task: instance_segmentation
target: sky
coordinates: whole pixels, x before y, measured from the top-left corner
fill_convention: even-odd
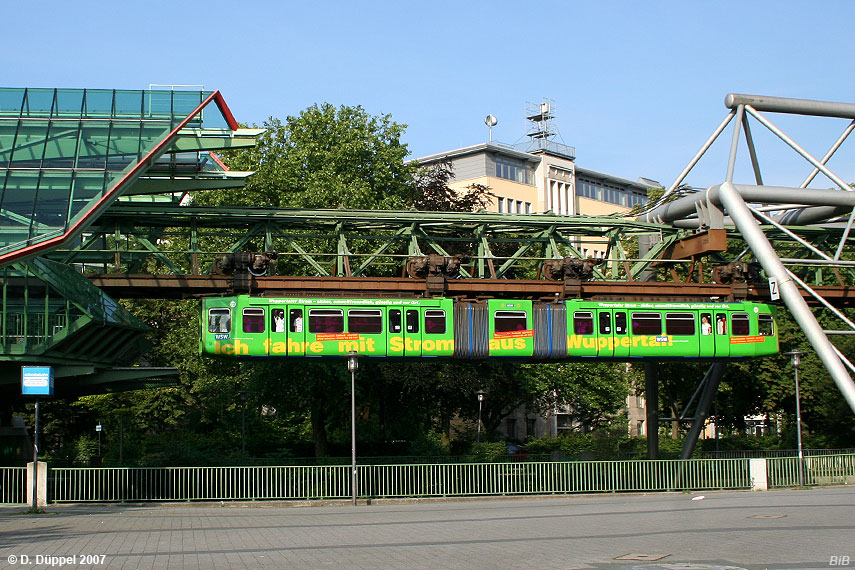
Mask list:
[[[0,0],[0,85],[8,87],[55,87],[145,89],[151,84],[192,84],[220,90],[238,121],[260,125],[269,117],[286,118],[316,103],[361,106],[372,115],[386,115],[407,126],[404,140],[414,158],[488,141],[485,115],[498,117],[492,140],[510,144],[526,141],[526,106],[550,99],[555,114],[556,140],[576,148],[577,165],[628,179],[644,176],[670,186],[727,114],[723,100],[729,92],[855,103],[855,63],[851,25],[855,16],[855,2],[849,1],[564,1],[514,2],[505,0],[456,2],[328,1],[302,2],[263,0],[189,2],[156,0],[141,2],[42,0],[35,2]],[[765,183],[798,187],[812,168],[755,121],[752,126]],[[847,120],[769,114],[768,118],[813,154],[822,156],[848,124]],[[732,130],[728,129],[685,181],[703,188],[724,181]],[[848,142],[829,164],[845,181],[855,181],[855,142]],[[754,183],[744,143],[736,172],[736,182]],[[831,187],[823,177],[812,186]]]

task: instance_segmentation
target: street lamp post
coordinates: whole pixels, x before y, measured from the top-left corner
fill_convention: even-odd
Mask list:
[[[791,362],[794,368],[795,380],[796,414],[797,436],[798,459],[799,479],[800,486],[804,486],[804,458],[802,440],[800,401],[799,380],[799,373],[800,357],[806,353],[797,350],[782,353],[791,357]]]
[[[351,447],[352,451],[351,456],[351,469],[352,506],[357,506],[357,482],[356,459],[356,423],[355,400],[355,373],[358,368],[357,352],[351,351],[348,358],[348,369],[351,374]]]
[[[476,391],[478,403],[478,419],[476,441],[478,443],[480,443],[480,436],[482,412],[482,403],[485,396],[485,391],[481,390]]]

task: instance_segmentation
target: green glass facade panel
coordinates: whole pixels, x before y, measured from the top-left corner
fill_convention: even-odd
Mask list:
[[[140,90],[29,89],[1,88],[0,93],[0,253],[13,251],[63,233],[85,218],[122,179],[126,189],[135,181],[126,177],[180,124],[213,93],[201,91]],[[186,156],[167,155],[152,162],[158,170],[199,171],[200,153],[191,153]],[[186,124],[187,128],[228,128],[228,123],[220,110],[211,105],[205,114],[199,113]]]

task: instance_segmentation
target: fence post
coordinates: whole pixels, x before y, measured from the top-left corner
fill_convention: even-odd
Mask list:
[[[749,461],[749,471],[751,482],[751,490],[768,490],[767,462],[765,458],[751,458]]]
[[[42,461],[38,461],[37,484],[37,507],[42,507],[47,505],[47,463]],[[27,505],[33,505],[33,461],[27,464],[27,479],[26,483],[27,497]]]

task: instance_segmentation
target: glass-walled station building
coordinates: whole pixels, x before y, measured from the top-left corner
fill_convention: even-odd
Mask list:
[[[0,88],[0,274],[2,278],[2,321],[0,331],[0,392],[20,395],[20,366],[29,363],[54,365],[57,396],[96,393],[175,381],[176,371],[129,367],[145,350],[145,325],[87,280],[76,267],[62,262],[62,250],[88,247],[88,231],[103,213],[121,202],[177,203],[191,190],[242,186],[250,173],[228,171],[210,151],[253,145],[259,129],[240,129],[219,91],[50,89]]]

